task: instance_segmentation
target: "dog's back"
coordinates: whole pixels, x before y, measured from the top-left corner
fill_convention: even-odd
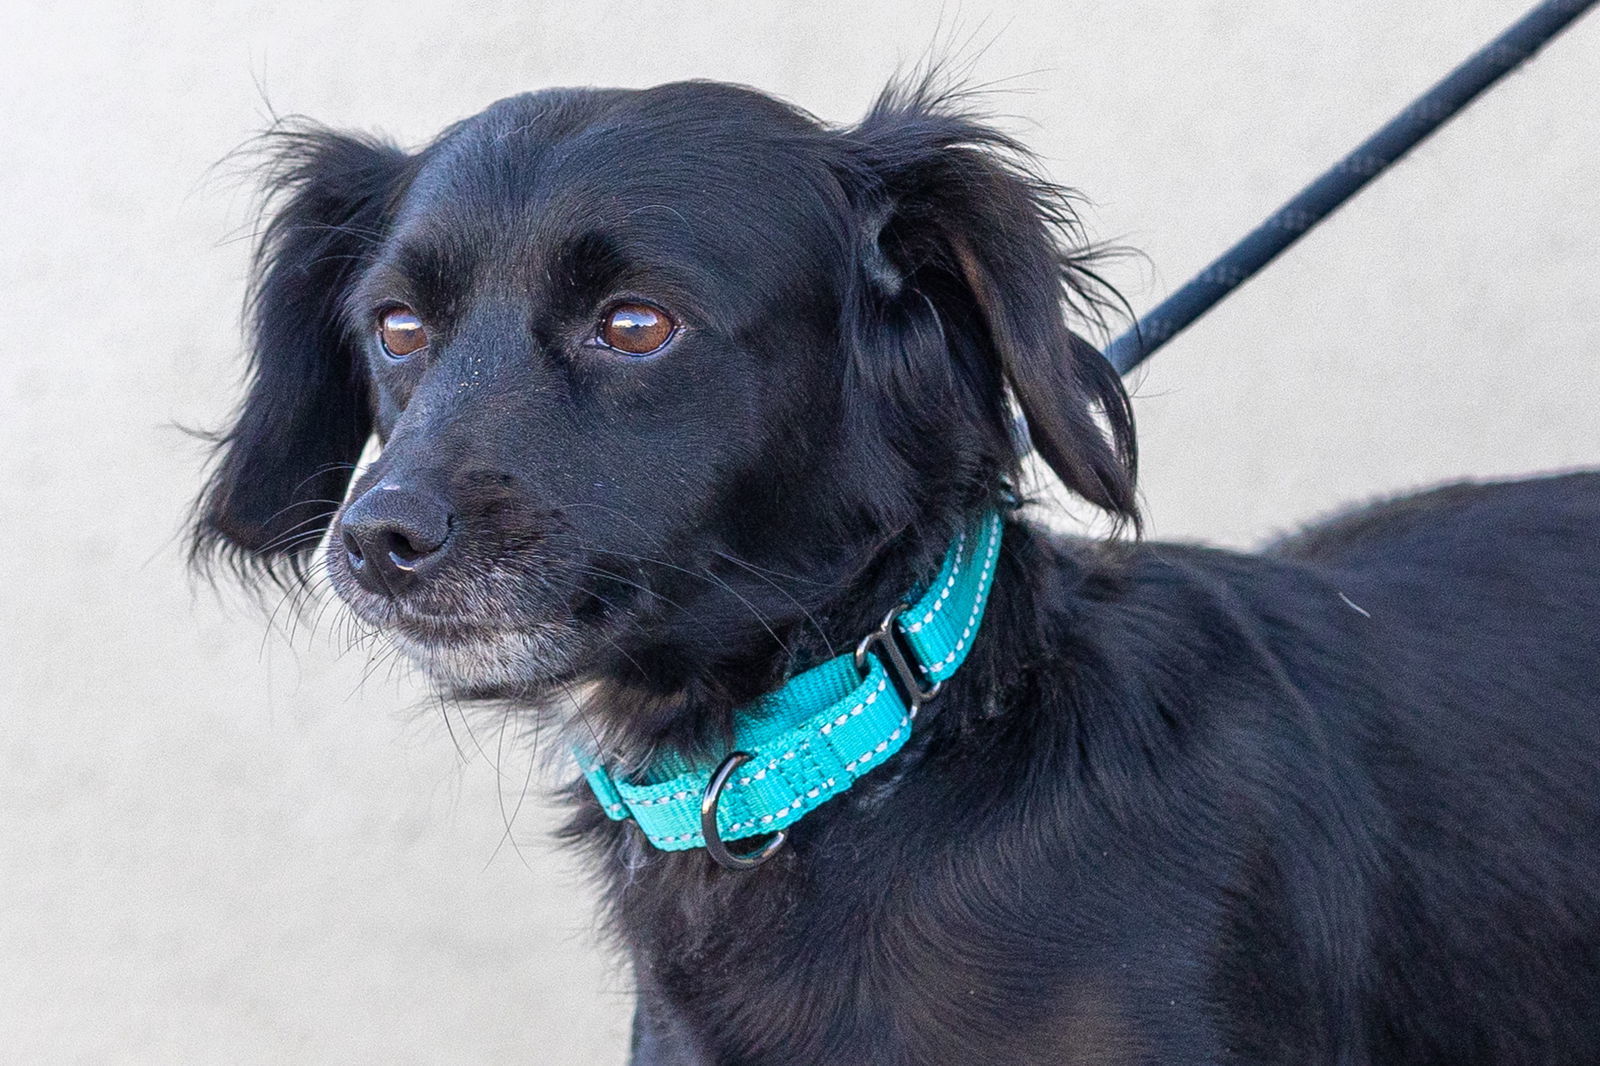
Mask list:
[[[1310,567],[1347,614],[1346,639],[1280,651],[1287,667],[1337,721],[1327,734],[1362,774],[1350,784],[1373,838],[1373,911],[1365,916],[1371,965],[1364,982],[1374,1062],[1591,1062],[1600,1050],[1600,548],[1600,474],[1576,474],[1497,484],[1451,486],[1353,512],[1283,542],[1269,553]]]

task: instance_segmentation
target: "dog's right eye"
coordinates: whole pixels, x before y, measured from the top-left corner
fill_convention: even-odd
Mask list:
[[[596,339],[606,347],[630,355],[639,356],[650,355],[664,347],[677,330],[677,324],[667,313],[652,305],[640,302],[624,302],[612,307],[599,326]]]
[[[405,359],[428,345],[428,335],[419,317],[407,307],[397,306],[389,309],[380,315],[377,328],[378,336],[386,354],[393,359]]]

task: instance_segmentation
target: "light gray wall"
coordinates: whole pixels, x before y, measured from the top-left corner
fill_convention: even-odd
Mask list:
[[[753,83],[841,121],[857,115],[896,63],[914,61],[936,35],[985,43],[974,74],[1016,90],[997,101],[1058,177],[1093,197],[1092,229],[1149,253],[1113,274],[1140,308],[1151,304],[1524,8],[1528,0],[911,2],[377,3],[373,2],[7,4],[0,16],[0,839],[0,1045],[13,1060],[618,1062],[625,1039],[626,982],[597,944],[582,872],[547,841],[556,817],[536,789],[522,798],[530,755],[483,718],[452,725],[404,674],[345,654],[334,615],[267,635],[259,613],[188,584],[174,533],[197,483],[202,452],[168,424],[216,425],[235,398],[250,192],[221,160],[276,109],[418,141],[503,94],[554,84],[645,84],[695,75]],[[1600,18],[1590,19],[1168,350],[1136,381],[1153,533],[1244,544],[1344,501],[1463,475],[1504,474],[1600,462]]]

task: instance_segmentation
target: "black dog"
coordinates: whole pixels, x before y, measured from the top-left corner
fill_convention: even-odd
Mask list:
[[[927,583],[952,537],[990,509],[1007,516],[992,592],[968,662],[924,708],[903,750],[800,821],[760,869],[723,870],[700,848],[663,852],[577,787],[571,837],[592,851],[639,988],[635,1062],[680,1064],[1225,1063],[1593,1063],[1600,1055],[1600,475],[1447,488],[1356,512],[1252,556],[1174,545],[1061,539],[1018,519],[1008,493],[1020,465],[1009,431],[1012,401],[1026,414],[1034,445],[1071,491],[1136,526],[1132,415],[1116,375],[1063,324],[1102,300],[1065,193],[1036,177],[1012,143],[925,86],[890,91],[857,127],[833,129],[757,92],[698,82],[634,91],[551,91],[502,101],[415,153],[310,127],[275,134],[277,209],[260,244],[253,384],[201,504],[195,551],[299,572],[333,519],[325,560],[340,596],[455,694],[562,712],[619,779],[672,755],[702,766],[726,755],[739,709],[871,633],[887,609]],[[364,442],[375,432],[385,447],[333,518]]]

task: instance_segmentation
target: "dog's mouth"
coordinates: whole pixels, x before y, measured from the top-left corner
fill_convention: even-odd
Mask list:
[[[448,627],[397,620],[382,628],[402,654],[422,669],[434,685],[453,694],[468,696],[536,692],[561,684],[572,655],[572,625],[553,621],[510,628],[455,624]]]
[[[363,589],[339,563],[330,567],[334,591],[358,621],[389,641],[444,694],[466,698],[539,695],[570,681],[585,629],[567,603],[554,602],[534,604],[503,595],[502,581],[451,582],[451,588],[429,590],[428,594],[390,598]]]

